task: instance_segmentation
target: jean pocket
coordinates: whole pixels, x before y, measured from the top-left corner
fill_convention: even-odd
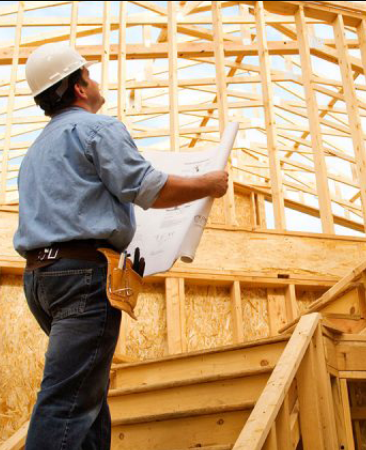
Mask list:
[[[39,301],[43,309],[54,319],[63,319],[68,317],[77,316],[84,312],[87,298],[89,293],[92,280],[93,271],[92,267],[87,269],[79,269],[54,271],[50,270],[38,274],[38,295]]]

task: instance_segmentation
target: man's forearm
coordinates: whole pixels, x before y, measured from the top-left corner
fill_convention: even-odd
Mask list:
[[[207,174],[195,177],[182,177],[169,175],[167,181],[159,193],[158,197],[152,206],[152,208],[167,208],[176,206],[196,200],[209,196],[216,197],[221,197],[227,191],[227,174],[223,171],[219,171],[215,172],[211,172]]]

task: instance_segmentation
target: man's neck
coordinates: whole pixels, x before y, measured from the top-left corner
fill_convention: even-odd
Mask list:
[[[96,113],[92,110],[91,106],[84,102],[79,101],[75,101],[71,106],[75,107],[79,107],[82,108],[91,113]]]

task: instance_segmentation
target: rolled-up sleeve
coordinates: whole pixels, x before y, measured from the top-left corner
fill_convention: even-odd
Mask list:
[[[110,122],[100,127],[91,137],[86,150],[87,154],[91,157],[96,168],[98,175],[109,191],[123,203],[129,202],[136,204],[144,209],[150,208],[158,196],[161,189],[167,181],[168,175],[153,168],[150,162],[146,161],[139,152],[134,142],[126,128],[122,123],[116,120]]]

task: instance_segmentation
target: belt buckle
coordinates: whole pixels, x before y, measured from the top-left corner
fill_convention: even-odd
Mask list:
[[[48,260],[52,260],[57,258],[59,252],[59,248],[52,249],[54,248],[50,247],[49,248],[45,248],[40,251],[37,258],[38,260],[42,261],[46,259]]]

